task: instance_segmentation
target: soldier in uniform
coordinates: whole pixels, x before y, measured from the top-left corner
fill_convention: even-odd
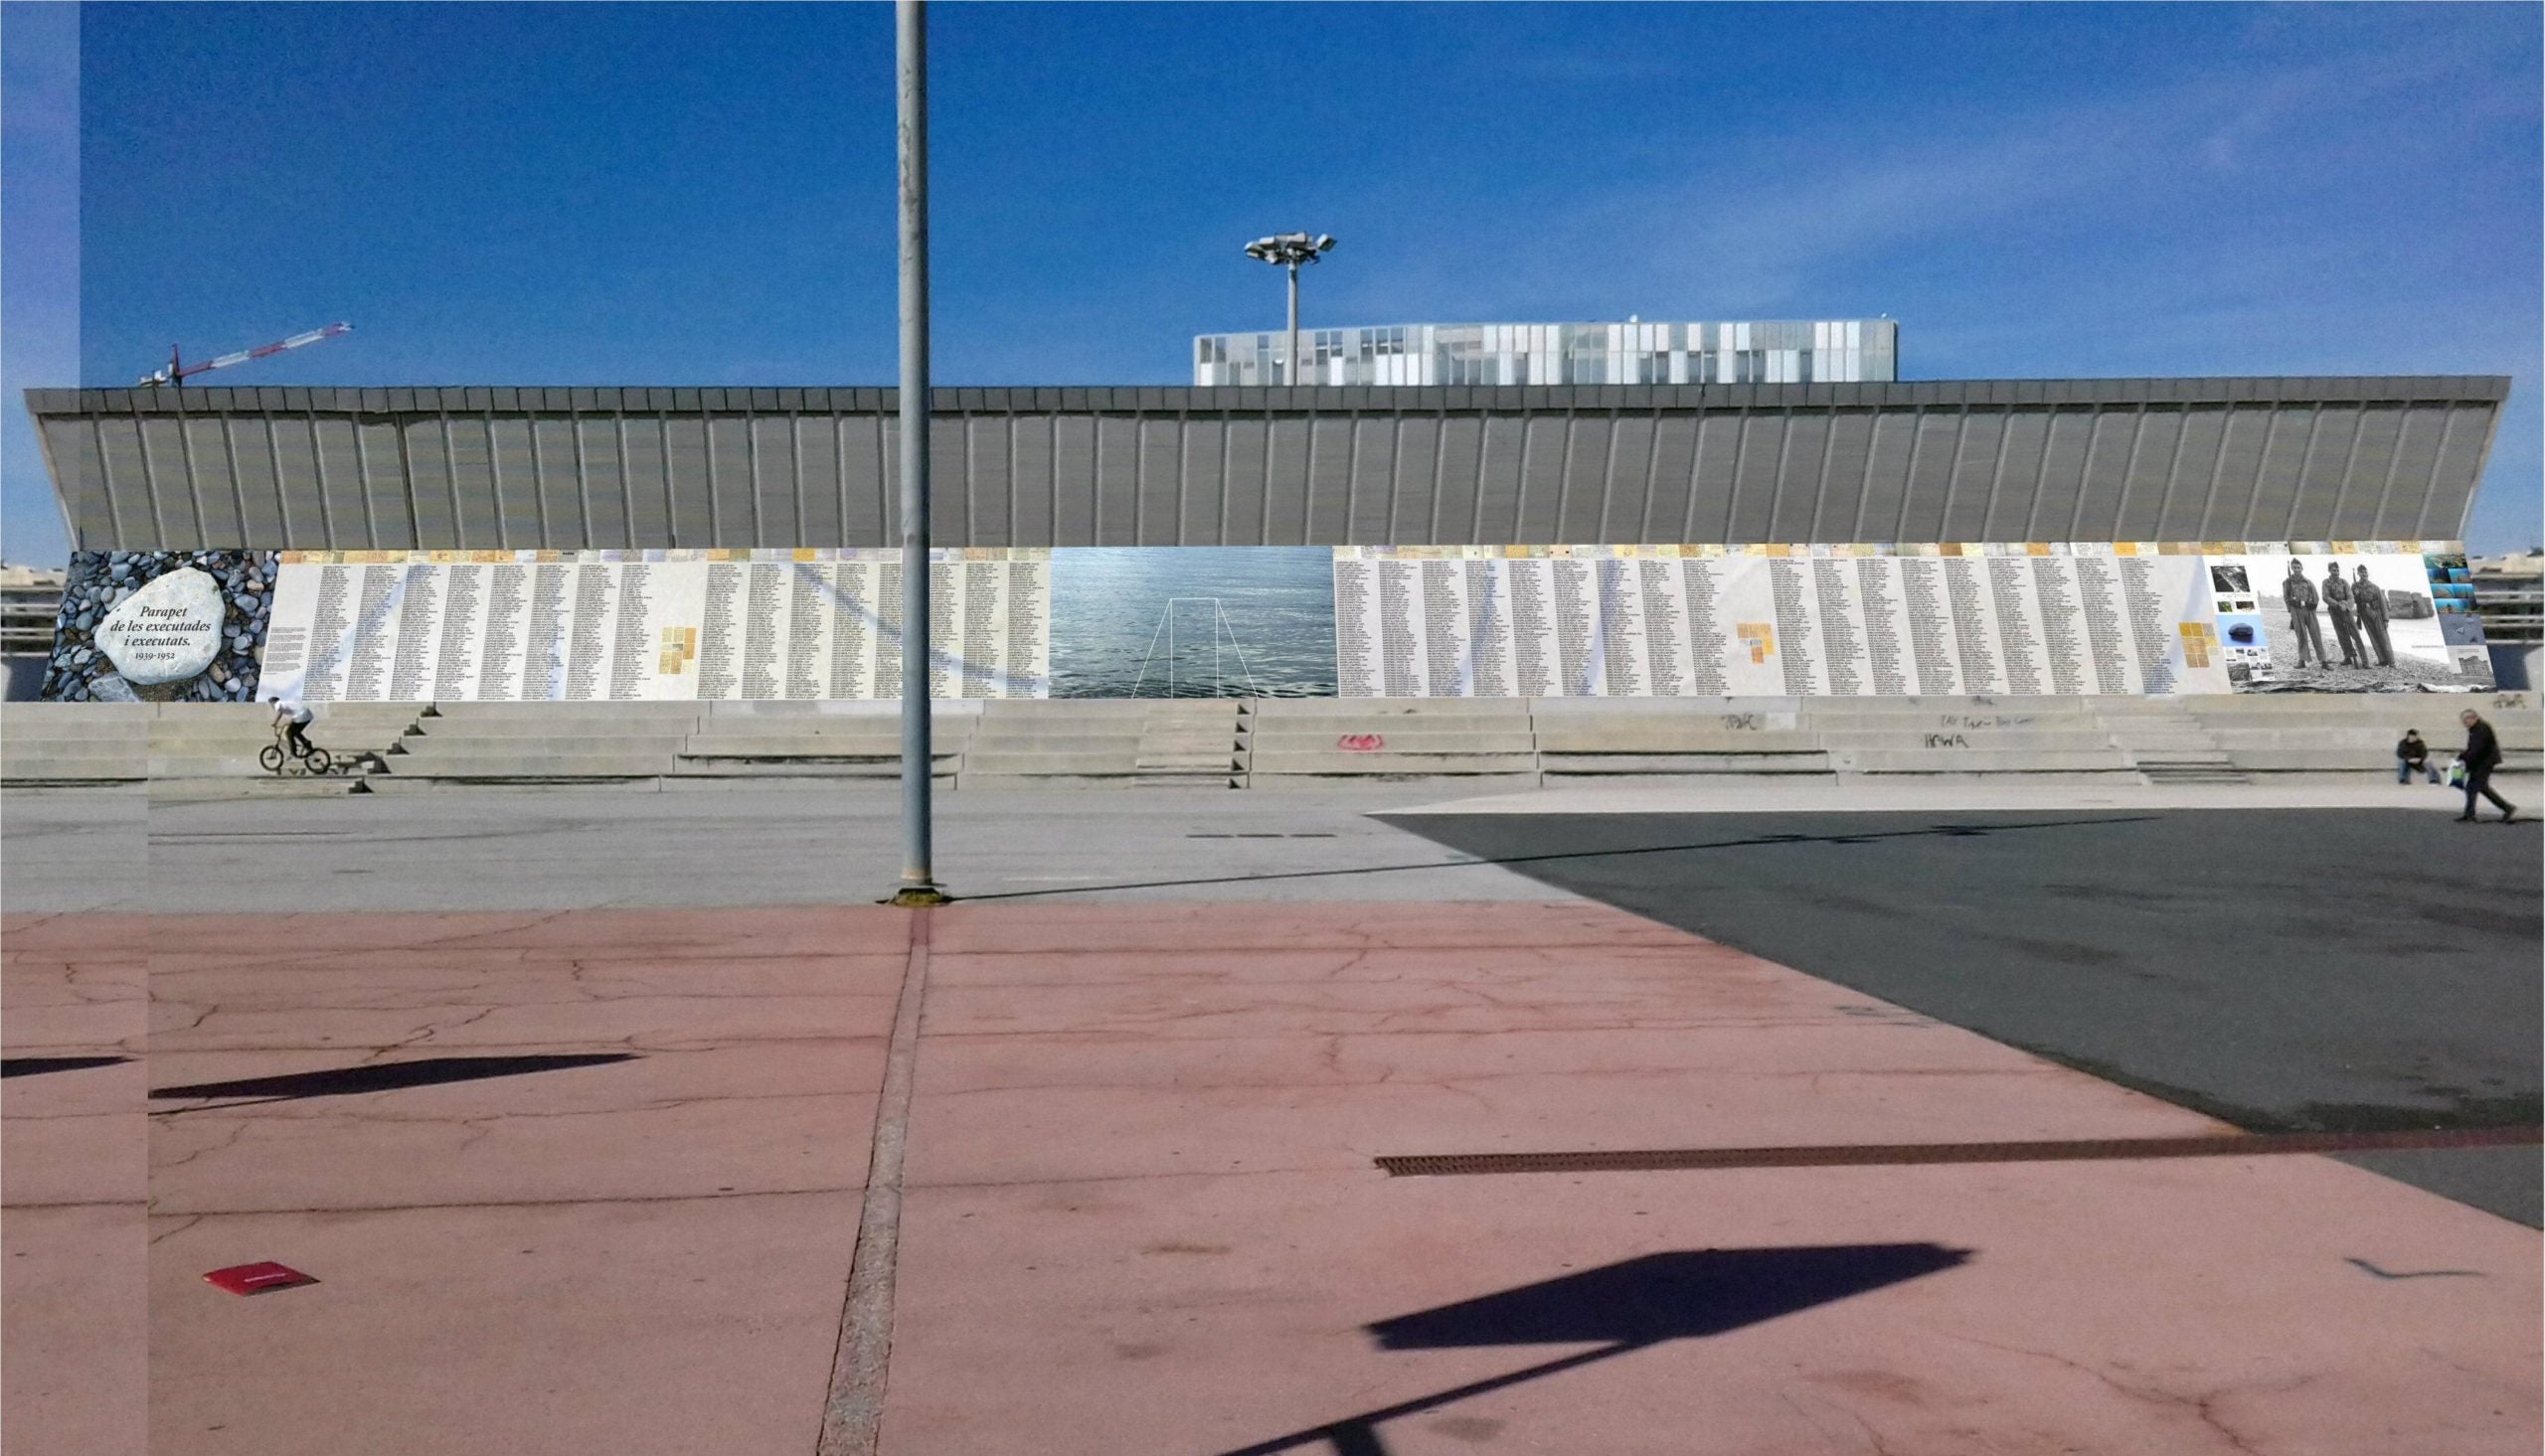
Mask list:
[[[2388,631],[2389,606],[2384,589],[2371,580],[2367,566],[2363,563],[2357,568],[2352,590],[2353,603],[2364,648],[2373,648],[2378,667],[2392,668],[2395,664]]]
[[[2348,669],[2366,666],[2366,658],[2355,621],[2349,584],[2342,575],[2337,561],[2328,565],[2321,592],[2327,610],[2331,617],[2336,639],[2343,655],[2343,666]]]
[[[2315,586],[2305,577],[2301,562],[2293,558],[2290,561],[2290,572],[2283,582],[2284,596],[2290,611],[2290,626],[2297,647],[2299,669],[2309,666],[2308,652],[2311,644],[2314,665],[2329,667],[2316,612],[2318,597]]]

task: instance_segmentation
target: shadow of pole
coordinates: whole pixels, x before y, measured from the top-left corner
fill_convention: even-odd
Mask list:
[[[1954,1267],[1968,1261],[1970,1251],[1922,1242],[1672,1251],[1650,1254],[1385,1320],[1366,1327],[1383,1350],[1438,1350],[1598,1342],[1595,1348],[1223,1452],[1219,1456],[1269,1456],[1323,1445],[1339,1456],[1387,1456],[1378,1427],[1387,1422],[1674,1340],[1718,1335]]]
[[[1851,846],[1915,838],[1975,838],[1993,834],[2146,822],[2160,816],[2132,815],[1995,825],[1943,824],[1908,830],[1812,835],[1784,833],[1753,836],[1732,840],[1382,865],[990,892],[956,897],[965,903],[1129,890],[1309,880],[1489,866],[1508,867],[1598,859],[1817,844]]]
[[[1639,1343],[1617,1343],[1571,1355],[1379,1409],[1362,1412],[1325,1425],[1297,1431],[1257,1444],[1224,1452],[1219,1456],[1273,1456],[1277,1453],[1307,1449],[1320,1442],[1329,1446],[1337,1456],[1387,1456],[1387,1449],[1376,1428],[1383,1423],[1526,1381],[1572,1370],[1646,1347]]]

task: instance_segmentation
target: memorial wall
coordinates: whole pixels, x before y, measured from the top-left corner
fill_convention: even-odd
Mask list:
[[[2190,695],[2236,692],[2486,691],[2493,685],[2462,557],[2452,542],[939,549],[931,558],[931,695],[943,698],[1273,696],[1416,697],[1693,697]],[[296,698],[309,702],[555,702],[890,699],[901,695],[901,552],[890,548],[841,549],[82,554],[74,560],[45,696],[61,700]]]
[[[2460,604],[2435,576],[2463,575],[2462,554],[2395,543],[1372,547],[1337,548],[1334,569],[1339,694],[1348,697],[1694,697],[2192,695],[2250,691],[2476,690],[2492,686],[2468,594]],[[2263,563],[2285,563],[2317,584],[2301,612],[2266,576]]]
[[[456,702],[874,699],[901,695],[903,584],[898,549],[737,551],[284,553],[278,572],[258,694],[318,702]],[[1030,698],[1046,696],[1049,653],[1049,550],[963,547],[931,554],[931,695],[945,698]]]

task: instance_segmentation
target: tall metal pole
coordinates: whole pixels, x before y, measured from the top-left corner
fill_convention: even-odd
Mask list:
[[[1288,284],[1287,294],[1288,304],[1287,324],[1288,344],[1288,384],[1295,386],[1302,382],[1299,354],[1298,305],[1298,262],[1294,259],[1287,264]]]
[[[897,0],[897,60],[900,360],[899,399],[903,602],[902,750],[904,861],[896,903],[920,905],[941,903],[944,897],[933,878],[933,758],[930,655],[929,320],[926,106],[926,20],[924,0]]]

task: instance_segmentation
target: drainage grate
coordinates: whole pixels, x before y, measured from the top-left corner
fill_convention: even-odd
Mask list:
[[[2545,1138],[2545,1128],[2522,1126],[2472,1129],[2211,1135],[2186,1137],[1944,1144],[1894,1144],[1594,1152],[1383,1156],[1373,1160],[1384,1172],[1399,1177],[1773,1168],[2007,1163],[2285,1155],[2535,1145]]]

